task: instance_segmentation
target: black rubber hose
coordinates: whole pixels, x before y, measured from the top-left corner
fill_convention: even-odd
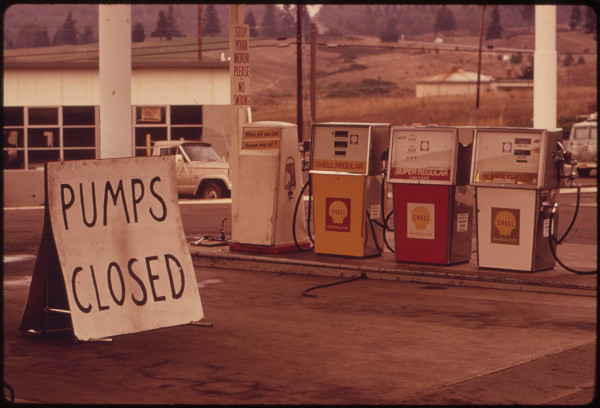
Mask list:
[[[387,240],[386,233],[387,230],[394,231],[388,228],[388,220],[392,212],[386,216],[382,217],[383,223],[384,224],[380,226],[383,228],[383,236],[384,242],[386,246],[390,252],[395,253],[395,251],[390,245]],[[386,199],[384,185],[385,187],[385,172],[382,180],[381,197],[381,207],[382,215],[384,211]],[[376,224],[380,225],[379,223]]]
[[[371,214],[367,211],[366,210],[366,215],[369,222],[370,228],[371,228],[371,232],[373,235],[374,242],[378,252],[382,253],[382,249],[379,244],[377,239],[373,224],[373,220],[371,220],[370,215]],[[367,231],[367,241],[368,239],[368,229]],[[384,231],[384,237],[385,235],[385,229]]]
[[[583,271],[574,269],[567,266],[563,263],[561,261],[558,257],[556,253],[555,249],[553,245],[553,237],[552,239],[553,231],[552,231],[554,216],[554,209],[550,214],[549,237],[548,241],[549,243],[551,252],[556,261],[565,269],[573,273],[580,274],[580,275],[597,274],[597,271]]]
[[[294,210],[293,214],[292,227],[292,231],[294,242],[297,248],[301,251],[309,252],[315,247],[306,248],[302,248],[300,244],[298,243],[296,233],[296,228],[295,230],[296,224],[297,214],[300,202],[303,201],[303,194],[305,190],[310,184],[310,176],[308,180],[302,188],[299,194]],[[309,196],[309,219],[307,223],[307,230],[309,237],[314,245],[314,242],[310,236],[310,230],[308,226],[310,222],[310,194]]]
[[[366,276],[363,272],[361,275],[356,276],[349,279],[344,280],[331,283],[319,285],[306,289],[302,292],[302,295],[309,297],[315,297],[317,296],[313,294],[309,294],[308,292],[316,289],[345,283],[353,281],[359,279],[366,278]]]
[[[311,176],[309,172],[308,180],[307,182],[309,186],[308,187],[308,212],[306,228],[307,226],[307,232],[309,239],[313,244],[313,246],[315,242],[312,236],[310,228],[311,222],[312,196],[313,198],[312,191],[312,187]]]
[[[554,237],[551,235],[553,239],[557,244],[561,244],[562,242],[566,237],[569,233],[574,224],[577,217],[580,205],[580,195],[581,187],[580,185],[576,185],[577,191],[577,197],[575,209],[571,222],[569,226],[561,238],[558,240]]]

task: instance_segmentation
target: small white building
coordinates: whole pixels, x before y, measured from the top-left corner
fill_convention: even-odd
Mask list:
[[[467,72],[459,68],[454,68],[449,72],[428,77],[419,80],[416,84],[416,98],[426,97],[445,96],[455,95],[476,94],[477,86],[477,73]],[[495,92],[495,83],[493,77],[485,75],[480,75],[480,93]]]
[[[43,169],[45,161],[88,159],[99,158],[100,120],[99,66],[97,61],[79,62],[9,61],[5,58],[3,83],[4,183],[4,206],[21,205],[39,205],[43,203]],[[211,143],[218,154],[226,157],[228,153],[230,126],[229,122],[230,92],[229,61],[152,62],[132,60],[132,62],[131,91],[132,137],[136,156],[147,155],[147,141],[179,139],[205,141]]]

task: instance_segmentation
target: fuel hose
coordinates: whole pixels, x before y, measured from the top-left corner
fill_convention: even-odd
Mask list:
[[[293,214],[292,227],[292,233],[295,245],[301,251],[308,252],[312,250],[314,246],[314,241],[310,232],[311,203],[311,198],[312,192],[310,187],[311,183],[310,175],[307,181],[302,188],[297,199]],[[307,187],[309,187],[308,217],[306,226],[309,239],[313,244],[310,248],[303,248],[299,243],[297,239],[296,232],[296,224],[297,214],[300,202],[303,200],[303,194]]]
[[[552,206],[552,209],[550,213],[549,224],[549,236],[548,240],[551,252],[556,261],[565,269],[570,272],[582,275],[597,274],[597,270],[595,271],[585,271],[579,270],[569,267],[562,262],[558,257],[553,243],[556,242],[557,245],[562,242],[573,225],[577,214],[578,209],[580,200],[580,189],[578,188],[577,204],[573,219],[567,231],[560,240],[556,240],[553,236],[553,227],[554,215],[556,211],[558,203],[554,203]]]

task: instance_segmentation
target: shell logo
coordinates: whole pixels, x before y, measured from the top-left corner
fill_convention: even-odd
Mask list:
[[[498,231],[501,236],[510,236],[513,231],[517,225],[517,221],[515,215],[511,212],[504,210],[503,211],[499,211],[496,215],[494,219],[494,225]]]
[[[412,210],[411,215],[411,220],[415,225],[418,230],[425,230],[427,226],[431,221],[431,215],[427,208],[421,206],[417,206]]]
[[[345,203],[339,200],[335,200],[330,204],[328,212],[334,224],[343,224],[345,219],[348,215],[348,209]]]

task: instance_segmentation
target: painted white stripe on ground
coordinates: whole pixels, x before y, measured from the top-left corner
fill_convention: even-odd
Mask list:
[[[34,259],[37,257],[35,255],[4,255],[3,260],[4,263],[19,262]]]
[[[28,286],[30,283],[32,278],[30,276],[28,277],[23,277],[19,279],[14,280],[10,280],[4,281],[4,286],[7,287]]]
[[[207,285],[209,284],[222,283],[223,281],[219,279],[209,279],[202,281],[197,284],[198,288],[203,288]]]

